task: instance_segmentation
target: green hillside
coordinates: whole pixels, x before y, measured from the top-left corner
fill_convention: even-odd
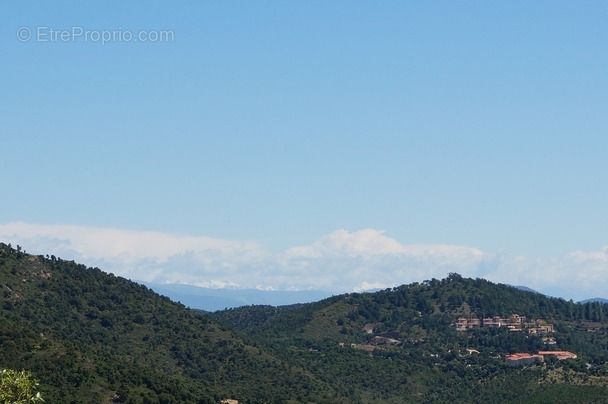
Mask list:
[[[0,243],[0,288],[3,296],[0,311],[0,369],[27,370],[40,382],[39,389],[47,403],[129,402],[134,403],[216,403],[229,398],[245,403],[356,403],[463,402],[605,402],[608,396],[608,339],[607,306],[597,302],[581,305],[477,279],[466,279],[452,273],[447,279],[426,281],[373,293],[341,295],[310,304],[280,307],[248,306],[207,315],[194,311],[154,293],[146,287],[95,269],[53,257],[34,256]],[[543,364],[512,366],[505,362],[505,355],[516,352],[534,353],[540,350],[561,350],[575,352],[578,358],[559,361],[549,354]],[[510,322],[526,317],[517,333],[504,326],[456,330],[458,318],[468,320],[494,317]]]
[[[215,317],[226,325],[258,341],[279,356],[287,358],[333,385],[343,393],[361,402],[458,401],[481,402],[549,402],[557,398],[571,397],[574,402],[603,402],[607,400],[608,325],[605,321],[608,306],[597,303],[582,305],[478,279],[466,279],[452,273],[448,278],[407,285],[374,293],[354,294],[333,297],[316,303],[290,307],[251,306],[214,313]],[[510,332],[507,327],[485,328],[457,331],[455,325],[458,318],[509,316],[515,314],[527,317],[531,327],[550,323],[556,331],[546,334],[532,334],[528,331]],[[521,367],[506,365],[504,355],[517,352],[535,353],[541,350],[565,350],[575,352],[579,358],[560,362],[549,358],[544,365]]]
[[[310,398],[322,400],[333,393],[306,373],[251,344],[246,343],[232,332],[209,318],[154,293],[145,287],[101,271],[52,257],[32,256],[0,243],[0,286],[2,293],[2,304],[0,312],[0,368],[29,370],[40,380],[41,391],[47,402],[216,402],[225,398],[266,400],[271,401],[282,395],[304,400]]]

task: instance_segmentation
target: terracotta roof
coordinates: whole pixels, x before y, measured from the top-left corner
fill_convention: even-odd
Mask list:
[[[563,358],[573,358],[571,359],[577,358],[577,355],[573,353],[566,351],[539,351],[539,355],[552,355]]]
[[[507,360],[511,360],[526,359],[536,358],[540,355],[533,355],[526,353],[513,353],[515,354],[508,355],[505,357]]]

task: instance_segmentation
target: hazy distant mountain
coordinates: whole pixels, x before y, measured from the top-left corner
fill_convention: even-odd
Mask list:
[[[592,298],[591,298],[578,301],[577,303],[583,304],[597,302],[605,304],[608,304],[608,299],[604,298],[596,297]],[[515,288],[519,290],[532,292],[540,294],[549,297],[551,296],[546,295],[528,287],[519,285],[508,285]]]
[[[192,308],[208,311],[214,311],[250,305],[263,305],[280,306],[301,303],[306,303],[318,301],[331,296],[331,292],[313,290],[307,291],[269,291],[253,289],[215,289],[183,284],[159,284],[144,282],[140,282],[158,293]]]
[[[303,303],[315,302],[332,296],[331,292],[317,290],[303,291],[269,291],[254,289],[219,289],[207,288],[184,284],[159,284],[139,281],[143,284],[160,294],[179,302],[191,308],[212,312],[214,311],[251,305],[261,305],[282,306]],[[521,285],[507,285],[518,290],[536,293],[544,296],[551,297],[529,287]],[[608,303],[608,299],[596,297],[579,301],[582,304],[593,302]],[[368,290],[369,294],[380,290]]]
[[[594,298],[592,298],[579,301],[578,303],[583,304],[597,302],[606,304],[607,302],[608,304],[608,299],[604,298],[596,297]]]
[[[578,301],[577,303],[583,304],[597,302],[601,303],[608,304],[608,299],[604,298],[596,297],[592,298],[591,298]],[[550,297],[550,296],[543,294],[535,290],[525,286],[517,285],[509,285],[519,290],[532,292],[540,294],[545,296]]]

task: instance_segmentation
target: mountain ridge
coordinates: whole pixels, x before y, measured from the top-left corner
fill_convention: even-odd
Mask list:
[[[145,285],[160,294],[168,297],[189,307],[209,312],[249,305],[268,305],[279,306],[313,302],[332,296],[330,292],[315,290],[292,291],[274,290],[263,290],[247,288],[240,289],[222,288],[207,288],[194,285],[182,284],[161,284],[150,282],[136,281]]]
[[[604,396],[608,383],[608,306],[598,303],[576,304],[480,279],[467,279],[457,274],[373,292],[336,295],[311,303],[286,306],[250,305],[203,315],[156,293],[145,286],[86,266],[52,257],[33,256],[0,243],[0,285],[3,298],[0,310],[0,366],[31,371],[41,381],[41,390],[47,402],[217,402],[230,398],[245,402],[393,403],[410,402],[506,402],[498,396],[525,402],[563,400],[593,402]],[[457,330],[455,324],[460,316],[508,316],[517,313],[540,325],[549,323],[555,331],[548,335],[509,332],[506,327]],[[535,352],[547,348],[573,351],[579,358],[516,368],[505,363],[505,356],[514,352]]]
[[[156,292],[173,300],[181,303],[191,308],[210,312],[250,305],[263,305],[280,306],[297,304],[312,303],[332,296],[339,295],[328,291],[316,290],[301,290],[297,291],[283,290],[264,290],[248,288],[208,288],[195,285],[174,283],[164,284],[136,280],[135,282],[145,285]],[[520,285],[504,284],[508,286],[523,291],[527,291],[549,297],[553,297],[526,286]],[[608,303],[608,299],[597,297],[577,301],[581,304],[592,302]],[[383,289],[371,289],[358,293],[374,293]]]
[[[589,303],[593,303],[595,302],[604,304],[608,303],[608,299],[604,298],[596,297],[593,298],[585,299],[578,302],[578,303],[583,304]]]

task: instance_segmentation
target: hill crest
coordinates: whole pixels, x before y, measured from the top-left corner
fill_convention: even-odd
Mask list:
[[[145,286],[76,263],[52,257],[33,256],[0,243],[0,283],[3,297],[0,319],[0,366],[31,370],[41,382],[42,393],[49,403],[70,400],[93,402],[217,402],[227,397],[252,402],[325,402],[329,403],[485,401],[515,393],[520,400],[531,397],[592,397],[608,385],[605,347],[608,343],[605,306],[599,303],[577,304],[478,279],[466,279],[457,274],[371,293],[354,293],[334,296],[312,303],[289,306],[249,306],[203,315],[156,294]],[[505,362],[506,355],[518,352],[533,353],[545,348],[544,336],[510,332],[504,327],[458,331],[454,325],[459,316],[506,316],[515,313],[554,324],[555,349],[574,352],[579,358],[515,370]]]

